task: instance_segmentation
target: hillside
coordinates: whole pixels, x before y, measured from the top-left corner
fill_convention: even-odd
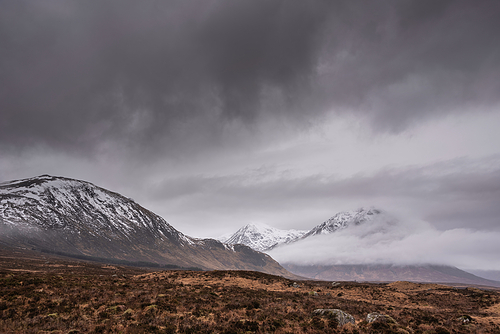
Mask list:
[[[291,275],[269,256],[242,245],[226,245],[214,239],[195,239],[181,233],[159,216],[144,208],[134,201],[121,195],[86,182],[67,178],[44,175],[37,177],[0,184],[0,243],[16,247],[24,247],[50,253],[69,255],[84,258],[112,259],[133,262],[146,262],[169,266],[188,267],[195,267],[203,269],[229,269],[254,270],[286,276]]]
[[[335,285],[324,281],[292,281],[281,277],[250,271],[211,271],[207,272],[178,270],[153,272],[136,268],[82,262],[38,253],[19,250],[8,250],[0,248],[0,332],[5,333],[241,333],[343,333],[347,334],[384,333],[498,333],[500,329],[500,292],[469,287],[459,289],[444,285],[401,282],[386,284],[339,282]],[[342,326],[337,318],[318,315],[317,309],[338,309],[353,317],[352,322]],[[374,312],[383,315],[375,320]]]

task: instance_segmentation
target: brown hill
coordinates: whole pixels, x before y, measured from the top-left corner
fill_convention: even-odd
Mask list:
[[[363,281],[380,282],[403,281],[446,283],[460,283],[500,287],[500,282],[485,279],[451,266],[435,265],[410,265],[406,266],[386,265],[314,265],[304,266],[292,264],[282,264],[288,271],[301,276],[322,280],[343,281]]]

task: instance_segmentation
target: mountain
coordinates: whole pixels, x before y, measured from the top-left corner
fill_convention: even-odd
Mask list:
[[[283,265],[287,270],[298,275],[320,280],[347,281],[407,281],[433,283],[459,283],[500,287],[500,282],[483,278],[462,270],[455,267],[443,265],[412,265],[400,266],[387,264],[367,265],[311,265],[307,266],[288,263]]]
[[[196,239],[183,234],[166,222],[163,218],[144,208],[131,199],[84,181],[46,175],[8,182],[0,184],[0,243],[8,246],[23,247],[48,252],[86,258],[96,258],[111,259],[135,262],[149,262],[167,266],[197,267],[203,269],[236,269],[253,270],[285,276],[291,275],[268,255],[255,251],[245,245],[227,245],[212,239]]]
[[[491,280],[500,281],[500,270],[467,270],[473,274],[483,278]]]
[[[297,275],[310,278],[323,280],[360,281],[398,281],[402,280],[420,282],[453,283],[460,283],[493,286],[500,286],[500,284],[493,275],[483,278],[451,266],[441,265],[421,265],[363,264],[353,264],[331,265],[326,264],[310,265],[302,264],[307,251],[310,247],[301,248],[304,243],[313,244],[316,249],[321,252],[322,245],[326,246],[324,254],[330,254],[328,245],[344,237],[354,237],[358,239],[370,238],[374,235],[386,241],[401,237],[398,233],[402,233],[397,229],[398,221],[388,213],[382,210],[374,208],[362,208],[357,210],[340,212],[307,232],[283,242],[278,241],[272,228],[259,228],[249,225],[242,228],[231,237],[231,244],[240,243],[258,250],[267,251],[280,261],[281,265],[289,271]],[[296,258],[289,254],[301,254],[302,263],[295,262]],[[315,262],[314,255],[310,254],[310,261]],[[286,235],[286,231],[279,230],[281,235]],[[328,239],[332,238],[330,243],[325,243]],[[331,254],[332,260],[335,260],[335,255]],[[344,235],[339,237],[341,230]]]
[[[374,208],[367,209],[361,208],[355,211],[344,211],[338,213],[321,224],[315,227],[308,232],[303,235],[302,239],[312,236],[316,235],[329,234],[339,230],[347,228],[348,226],[352,226],[359,225],[366,222],[371,221],[376,217],[379,217],[385,215],[382,211]]]
[[[321,224],[308,231],[300,230],[282,230],[263,224],[248,224],[242,227],[232,235],[223,235],[217,239],[228,244],[242,244],[248,246],[257,251],[268,251],[278,246],[283,246],[312,236],[332,233],[350,226],[358,225],[371,220],[382,217],[390,219],[383,211],[374,208],[368,209],[361,208],[355,211],[348,211],[340,212],[335,215]]]
[[[253,249],[259,251],[265,251],[271,249],[277,245],[283,244],[287,244],[296,240],[303,236],[307,232],[300,230],[282,230],[263,224],[248,224],[240,229],[224,241],[227,244],[242,244],[248,246]]]

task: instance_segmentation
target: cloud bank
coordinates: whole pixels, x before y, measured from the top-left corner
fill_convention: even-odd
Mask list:
[[[370,174],[356,174],[346,178],[340,178],[331,174],[298,175],[271,168],[248,170],[240,174],[208,175],[188,175],[184,177],[166,177],[154,187],[148,187],[148,197],[144,200],[152,204],[153,211],[160,212],[165,209],[164,216],[174,222],[188,210],[193,217],[193,231],[199,222],[216,222],[217,227],[232,226],[234,230],[250,222],[262,222],[278,228],[309,229],[325,220],[337,212],[364,206],[374,205],[405,216],[427,221],[440,230],[456,228],[467,228],[499,231],[498,218],[500,214],[500,161],[497,155],[486,160],[459,159],[422,166],[412,166],[385,168]]]
[[[500,260],[497,255],[500,251],[498,243],[500,232],[489,232],[460,228],[442,231],[437,230],[425,222],[412,220],[389,220],[379,219],[371,222],[346,228],[328,235],[313,236],[289,245],[278,247],[268,252],[277,262],[305,265],[371,264],[421,265],[428,264],[450,265],[465,269],[500,269]]]

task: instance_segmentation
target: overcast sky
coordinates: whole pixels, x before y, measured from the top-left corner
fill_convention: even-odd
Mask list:
[[[409,219],[427,222],[436,231],[453,238],[453,230],[500,233],[500,1],[470,1],[450,0],[337,1],[249,0],[233,1],[201,0],[5,1],[0,1],[0,182],[44,174],[82,179],[130,197],[168,220],[175,228],[191,236],[212,237],[231,232],[248,223],[257,222],[280,228],[310,229],[340,211],[374,205]],[[489,245],[500,252],[496,242]]]

